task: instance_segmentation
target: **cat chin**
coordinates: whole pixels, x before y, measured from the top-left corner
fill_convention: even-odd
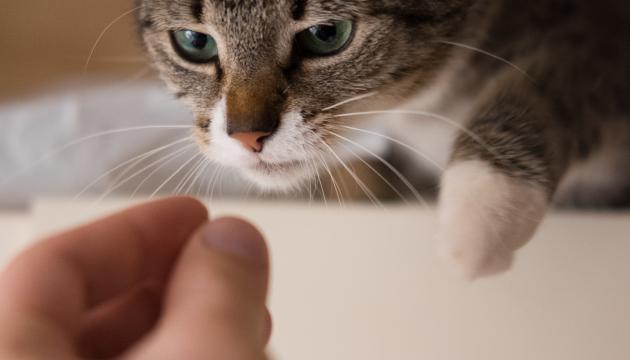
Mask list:
[[[293,167],[295,168],[279,170],[271,172],[267,171],[264,172],[256,169],[245,169],[241,170],[243,177],[251,182],[261,190],[267,192],[280,192],[287,193],[300,190],[304,184],[311,180],[312,176],[311,172],[306,169],[298,167]]]

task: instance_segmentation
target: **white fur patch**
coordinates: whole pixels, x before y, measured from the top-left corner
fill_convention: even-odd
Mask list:
[[[313,168],[306,165],[314,156],[314,144],[317,140],[313,132],[304,125],[302,116],[296,111],[289,112],[283,115],[279,127],[273,135],[266,140],[261,153],[253,153],[244,148],[238,141],[230,137],[227,133],[226,102],[223,98],[217,104],[211,115],[210,138],[207,154],[211,159],[222,165],[238,169],[250,180],[263,189],[272,190],[287,190],[298,187],[302,182],[309,178]],[[261,170],[259,166],[262,162],[274,169],[266,172]],[[286,164],[293,164],[291,167]]]
[[[457,134],[473,114],[479,98],[478,92],[462,93],[456,91],[457,77],[461,75],[462,68],[468,66],[466,61],[471,54],[466,52],[464,56],[456,57],[445,67],[440,75],[431,83],[424,87],[413,97],[396,109],[401,110],[420,111],[437,114],[437,117],[423,116],[397,115],[390,115],[388,119],[381,120],[391,125],[391,131],[393,135],[402,141],[411,145],[432,161],[429,162],[417,157],[418,168],[425,174],[430,174],[437,178],[442,175],[443,169],[447,166],[452,150],[454,140]],[[485,91],[485,88],[490,86],[491,80],[481,86],[480,91]],[[450,119],[448,122],[441,119],[445,118]]]
[[[546,213],[548,198],[544,190],[528,183],[522,182],[497,172],[481,161],[466,161],[455,164],[446,171],[443,180],[439,213],[441,225],[440,240],[440,252],[447,262],[451,263],[466,277],[472,279],[505,271],[510,268],[515,251],[531,239]]]

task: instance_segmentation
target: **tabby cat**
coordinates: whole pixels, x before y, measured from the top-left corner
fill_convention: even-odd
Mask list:
[[[204,153],[218,163],[237,168],[264,189],[286,189],[303,184],[341,160],[338,143],[361,145],[352,140],[357,133],[379,135],[350,125],[359,118],[370,116],[382,128],[390,127],[386,137],[419,148],[431,144],[435,169],[443,168],[440,199],[442,254],[467,276],[474,277],[497,273],[510,268],[515,251],[531,238],[552,202],[594,206],[627,205],[630,193],[630,6],[623,0],[161,0],[140,0],[139,21],[145,46],[164,80],[178,97],[191,106],[197,120],[195,134]],[[422,127],[436,119],[452,129],[438,134]],[[408,120],[402,126],[397,117]]]

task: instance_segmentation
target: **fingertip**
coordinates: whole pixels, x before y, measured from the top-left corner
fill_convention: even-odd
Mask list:
[[[136,353],[145,355],[147,359],[155,358],[158,353],[164,358],[169,354],[178,354],[183,358],[204,358],[226,358],[226,354],[232,354],[232,358],[254,359],[253,354],[261,354],[271,335],[271,317],[266,308],[269,269],[267,248],[262,234],[255,226],[239,218],[229,217],[207,222],[199,228],[179,258],[177,266],[170,279],[165,298],[161,321],[153,334],[143,346],[139,347]]]
[[[199,232],[199,236],[202,242],[207,248],[234,256],[260,266],[268,266],[268,249],[264,238],[262,234],[255,226],[248,222],[239,218],[233,217],[226,217],[210,222],[202,227]]]
[[[266,309],[265,316],[264,326],[263,331],[263,342],[264,340],[263,346],[267,346],[270,341],[273,331],[273,318],[269,309]]]

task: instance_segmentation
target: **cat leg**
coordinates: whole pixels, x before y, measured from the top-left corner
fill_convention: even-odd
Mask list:
[[[519,179],[512,178],[494,169],[486,162],[479,160],[464,160],[453,163],[443,177],[439,212],[441,229],[440,236],[440,252],[446,261],[452,264],[467,278],[473,278],[495,274],[509,269],[513,261],[514,251],[523,246],[532,236],[543,218],[547,208],[549,199],[547,191],[539,186]]]
[[[454,154],[449,167],[443,176],[439,207],[440,225],[440,254],[466,277],[471,279],[500,273],[510,268],[514,257],[514,252],[529,241],[542,221],[565,164],[562,148],[565,142],[560,131],[556,131],[553,120],[541,111],[536,110],[536,105],[508,97],[502,98],[477,116],[459,136],[455,143]]]

